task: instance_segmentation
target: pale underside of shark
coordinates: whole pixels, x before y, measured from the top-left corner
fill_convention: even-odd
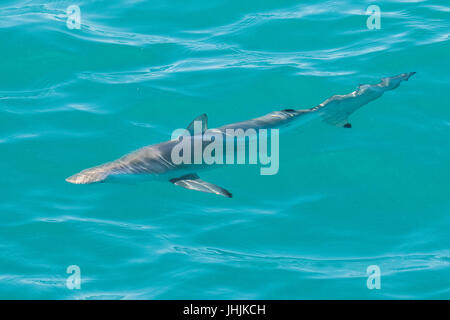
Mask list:
[[[66,179],[67,182],[78,184],[88,184],[107,181],[115,177],[129,175],[167,180],[176,185],[189,189],[231,197],[231,193],[223,188],[211,183],[201,180],[196,173],[199,170],[212,165],[180,164],[175,164],[171,158],[172,149],[179,143],[179,139],[175,139],[141,148],[114,161],[86,169]],[[201,121],[203,125],[203,132],[207,131],[224,135],[227,129],[240,129],[244,130],[251,129],[273,129],[287,127],[294,127],[315,118],[321,118],[325,123],[345,128],[351,128],[348,118],[355,111],[366,104],[382,96],[384,92],[397,88],[402,81],[406,81],[416,72],[410,72],[391,77],[383,78],[380,83],[361,85],[354,91],[345,95],[335,95],[315,107],[308,109],[286,109],[279,111],[275,111],[261,117],[216,128],[207,130],[207,118],[205,114],[198,117],[188,126],[187,130],[192,133],[194,121]],[[192,139],[197,138],[193,135]]]

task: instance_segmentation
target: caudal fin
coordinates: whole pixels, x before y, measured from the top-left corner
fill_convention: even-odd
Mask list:
[[[383,78],[379,84],[371,84],[359,85],[358,89],[355,91],[345,95],[335,95],[325,101],[311,110],[319,112],[324,122],[333,125],[346,128],[351,128],[348,118],[352,113],[366,104],[382,96],[385,91],[389,91],[397,88],[402,81],[407,81],[416,72],[410,72],[391,77]]]

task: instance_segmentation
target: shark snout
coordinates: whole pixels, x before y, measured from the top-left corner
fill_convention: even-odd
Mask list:
[[[95,167],[93,168],[87,169],[65,179],[68,182],[74,184],[89,184],[104,181],[108,176],[107,172],[104,170]]]

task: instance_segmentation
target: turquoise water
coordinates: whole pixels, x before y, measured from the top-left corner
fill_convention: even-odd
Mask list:
[[[0,298],[51,299],[399,299],[450,298],[450,202],[449,198],[450,158],[449,58],[450,8],[447,1],[376,1],[381,10],[381,29],[367,29],[365,10],[373,1],[137,1],[2,1],[0,7],[0,142],[1,155],[0,236]],[[201,173],[201,177],[233,192],[233,199],[187,190],[162,182],[115,184],[71,185],[64,179],[85,168],[104,163],[143,146],[167,140],[174,129],[186,127],[197,114],[208,113],[210,128],[255,117],[281,108],[311,108],[333,95],[350,93],[361,83],[377,83],[380,78],[416,70],[416,76],[355,113],[351,119],[353,129],[340,129],[316,120],[280,138],[280,172],[273,176],[260,176],[258,166],[230,166]],[[74,264],[81,268],[81,290],[70,290],[66,287],[67,267]],[[81,30],[67,28],[66,7],[75,4],[81,8]],[[381,289],[368,290],[366,268],[376,264],[381,269]]]

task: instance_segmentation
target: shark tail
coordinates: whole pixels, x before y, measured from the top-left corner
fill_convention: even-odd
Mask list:
[[[325,101],[321,104],[310,110],[320,112],[323,122],[340,127],[351,128],[351,125],[348,121],[349,116],[354,112],[366,104],[382,96],[384,92],[396,89],[402,81],[407,81],[416,72],[410,72],[391,77],[382,78],[380,83],[371,85],[369,84],[359,85],[356,91],[350,93],[345,95],[335,95]]]
[[[70,183],[77,184],[89,184],[101,182],[105,181],[108,177],[108,172],[103,168],[99,167],[96,167],[92,168],[86,169],[78,173],[67,178],[66,181]]]

